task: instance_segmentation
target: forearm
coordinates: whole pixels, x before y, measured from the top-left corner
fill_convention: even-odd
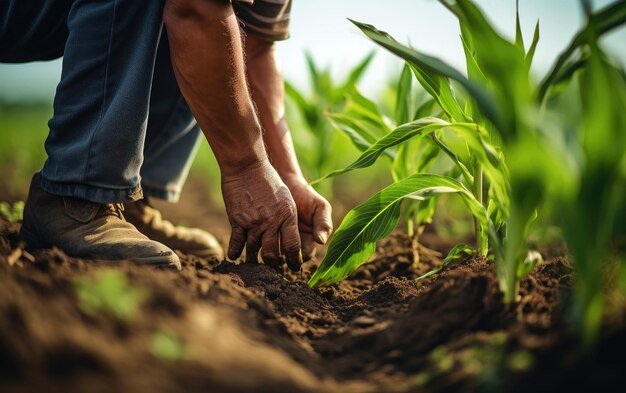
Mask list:
[[[247,71],[253,100],[256,106],[261,124],[264,131],[263,136],[269,157],[272,164],[286,184],[290,186],[297,183],[306,184],[304,177],[298,164],[292,140],[285,117],[284,92],[284,82],[275,60],[273,46],[271,42],[264,41],[253,36],[248,36],[245,43]]]
[[[181,91],[204,133],[215,154],[223,175],[235,174],[243,168],[257,164],[268,158],[263,143],[261,129],[246,84],[242,46],[238,23],[228,0],[168,0],[165,5],[164,19],[168,34],[173,67]]]

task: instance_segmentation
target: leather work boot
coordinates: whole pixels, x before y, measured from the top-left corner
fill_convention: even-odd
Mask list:
[[[221,260],[224,256],[223,249],[215,237],[206,231],[198,228],[189,228],[181,226],[176,226],[168,220],[163,219],[160,211],[153,207],[144,199],[131,203],[125,204],[124,215],[127,221],[133,224],[138,230],[151,239],[161,242],[174,250],[178,250],[186,254],[195,255],[201,257],[214,257]]]
[[[123,204],[101,204],[79,199],[53,195],[45,192],[39,185],[39,174],[34,175],[24,210],[24,217],[20,236],[27,244],[28,248],[46,248],[57,246],[69,255],[82,258],[115,261],[128,260],[151,265],[168,265],[181,270],[181,265],[178,256],[166,246],[143,235],[131,224],[125,221],[122,213]]]

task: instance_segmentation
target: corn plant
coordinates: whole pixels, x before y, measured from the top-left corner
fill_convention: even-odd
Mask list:
[[[598,37],[607,29],[607,19],[613,23],[623,23],[626,19],[626,6],[623,1],[620,7],[612,7],[593,15],[587,7],[588,20],[587,27],[575,38],[581,45],[577,53],[566,51],[568,58],[562,57],[562,63],[575,68],[574,72],[565,73],[576,78],[580,101],[581,122],[570,133],[570,149],[575,152],[576,171],[574,175],[576,186],[567,193],[563,193],[557,201],[564,234],[572,255],[577,274],[574,315],[577,327],[586,345],[593,343],[598,335],[605,302],[603,284],[606,262],[617,255],[619,245],[612,246],[612,241],[624,236],[623,226],[615,225],[626,206],[624,199],[626,195],[626,81],[624,70],[613,65],[598,44]]]
[[[511,42],[497,33],[479,9],[469,0],[439,1],[459,20],[467,70],[467,76],[438,59],[401,44],[386,33],[370,25],[352,21],[370,39],[406,61],[418,81],[431,96],[442,113],[437,117],[414,117],[375,141],[369,141],[363,154],[347,168],[331,172],[328,177],[369,166],[389,150],[413,138],[428,139],[455,164],[456,170],[447,175],[418,172],[398,180],[349,212],[335,233],[324,260],[309,282],[311,286],[332,284],[344,278],[366,261],[374,251],[376,241],[388,235],[398,222],[403,199],[426,200],[442,194],[459,194],[476,221],[476,245],[473,253],[484,256],[492,249],[504,301],[508,303],[515,299],[520,281],[541,258],[536,252],[529,252],[526,247],[526,235],[539,207],[547,200],[557,201],[565,209],[566,233],[576,264],[587,277],[579,278],[577,293],[585,332],[597,331],[601,307],[599,303],[600,267],[590,262],[606,255],[599,251],[611,236],[611,221],[623,191],[624,153],[624,74],[612,69],[596,43],[599,36],[626,22],[626,2],[619,1],[595,13],[588,12],[588,24],[575,37],[540,84],[533,84],[530,68],[539,37],[538,23],[530,45],[526,49],[517,17],[515,41]],[[567,144],[572,138],[564,132],[555,132],[545,118],[547,101],[577,73],[581,73],[581,94],[587,106],[578,139],[584,165],[580,161],[580,152]],[[444,262],[469,249],[468,245],[459,245],[453,249]],[[445,138],[452,133],[465,142],[453,147]],[[604,205],[608,209],[600,215],[594,210]],[[353,131],[365,139],[359,127],[351,127]],[[590,235],[589,228],[594,239],[590,244],[583,239]],[[605,100],[596,99],[605,93]]]
[[[398,79],[394,85],[397,93],[394,103],[390,105],[391,116],[386,116],[380,106],[373,101],[365,97],[355,88],[349,89],[346,93],[346,103],[341,113],[329,113],[328,117],[332,126],[346,134],[356,148],[364,152],[369,148],[380,138],[388,134],[399,125],[404,124],[415,118],[421,118],[431,114],[434,109],[434,101],[430,99],[424,99],[425,92],[413,86],[412,72],[409,66],[405,65]],[[438,148],[429,140],[421,140],[413,139],[402,144],[388,148],[381,153],[386,159],[387,167],[392,178],[397,181],[415,172],[422,172],[431,166],[437,157],[439,152]],[[426,201],[412,200],[405,204],[404,215],[404,223],[407,231],[416,245],[424,225],[432,222],[436,198],[432,198]],[[316,185],[323,178],[311,183]],[[420,256],[415,252],[416,262]],[[336,175],[332,173],[326,177]]]

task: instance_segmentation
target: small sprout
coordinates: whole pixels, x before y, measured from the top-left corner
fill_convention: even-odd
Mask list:
[[[139,307],[146,298],[147,294],[145,290],[141,288],[134,287],[129,284],[125,273],[117,270],[101,270],[92,278],[79,278],[74,281],[74,287],[76,291],[81,309],[90,315],[104,314],[126,322],[133,320],[137,313]]]
[[[191,356],[187,345],[182,338],[181,338],[174,333],[168,330],[161,329],[153,334],[150,349],[151,354],[159,359],[167,361],[175,361],[188,358]]]
[[[10,222],[17,222],[23,220],[24,201],[17,201],[12,206],[6,202],[0,202],[0,215]]]

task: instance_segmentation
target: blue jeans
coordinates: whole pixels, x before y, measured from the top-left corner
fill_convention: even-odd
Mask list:
[[[53,116],[49,123],[50,132],[45,144],[48,156],[40,175],[40,182],[43,189],[51,194],[79,198],[101,203],[131,202],[145,195],[177,201],[200,139],[200,130],[179,89],[172,70],[166,34],[163,28],[163,0],[1,0],[0,5],[0,62],[23,62],[54,59],[63,56],[62,76],[55,95]]]

